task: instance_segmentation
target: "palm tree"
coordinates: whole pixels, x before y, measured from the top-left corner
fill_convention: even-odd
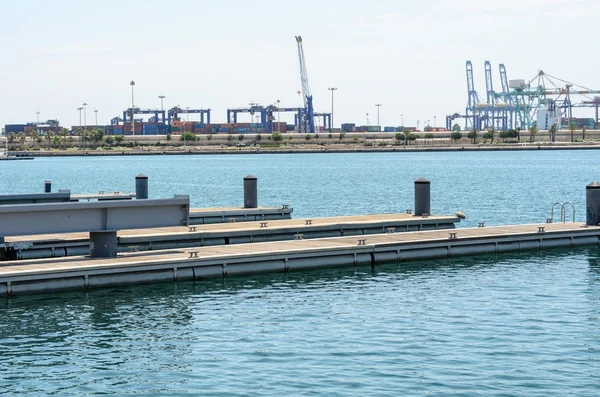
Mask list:
[[[48,141],[48,148],[51,149],[52,147],[52,140],[54,136],[54,133],[51,131],[47,131],[46,134],[46,138]]]
[[[572,144],[574,141],[574,132],[576,128],[576,125],[574,124],[570,124],[569,126],[571,141]]]
[[[53,134],[52,141],[52,143],[55,147],[59,147],[61,144],[63,140],[61,136],[57,134]]]
[[[65,128],[62,128],[60,132],[60,133],[62,137],[63,148],[66,149],[67,139],[67,138],[69,134],[69,130]]]
[[[15,133],[14,132],[10,132],[8,135],[8,143],[13,143],[16,139],[17,137]]]
[[[82,128],[80,127],[76,129],[76,134],[79,138],[80,144],[83,140],[84,136],[84,132]]]
[[[104,137],[104,130],[100,128],[96,128],[93,130],[92,139],[92,140],[94,144],[94,148],[96,148],[97,145],[103,141]]]
[[[26,141],[27,137],[24,132],[19,132],[17,135],[17,139],[18,139],[21,145],[21,146],[25,146],[24,145]]]
[[[33,148],[36,148],[36,142],[37,144],[39,137],[40,139],[40,134],[37,130],[33,130],[31,133],[31,136],[33,144]]]
[[[535,135],[537,134],[538,130],[536,125],[532,125],[529,129],[530,139],[530,143],[533,143],[534,141]]]

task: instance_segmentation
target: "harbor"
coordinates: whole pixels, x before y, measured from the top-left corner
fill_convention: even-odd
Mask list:
[[[54,195],[63,187],[85,199],[72,202],[9,204],[5,206],[73,205],[109,208],[121,202],[136,205],[184,193],[189,222],[196,211],[232,209],[241,214],[234,222],[221,213],[218,223],[117,230],[115,257],[90,258],[88,231],[5,236],[5,244],[77,236],[81,254],[63,257],[3,261],[0,306],[3,315],[0,329],[8,374],[24,381],[0,383],[0,388],[45,395],[56,388],[33,374],[41,371],[62,385],[68,373],[76,394],[84,391],[78,378],[88,373],[98,376],[99,363],[129,357],[127,364],[109,364],[136,373],[133,362],[160,372],[155,360],[206,368],[207,363],[218,366],[209,372],[236,377],[229,361],[240,351],[242,368],[255,368],[256,361],[281,374],[281,365],[312,359],[316,346],[325,345],[325,353],[346,371],[352,371],[347,361],[359,356],[355,377],[360,378],[364,362],[380,362],[373,354],[388,355],[394,369],[418,366],[397,364],[400,350],[407,360],[426,363],[422,351],[439,360],[441,350],[456,365],[455,354],[489,352],[505,355],[500,364],[494,353],[488,362],[503,371],[513,355],[526,359],[521,347],[505,352],[516,334],[524,343],[533,340],[530,374],[544,349],[567,350],[565,357],[589,357],[588,351],[577,350],[594,343],[594,318],[600,278],[598,228],[586,224],[586,186],[599,175],[593,151],[540,151],[524,152],[357,153],[339,154],[177,156],[135,157],[37,158],[35,162],[6,162],[2,194]],[[146,250],[144,238],[192,238],[199,232],[224,228],[226,235],[275,232],[282,224],[289,230],[288,240],[220,245],[192,243],[185,247]],[[382,223],[378,233],[324,237],[310,236],[327,220],[351,223],[361,218]],[[447,230],[383,230],[386,221],[431,222],[439,214],[452,220],[461,211],[466,217]],[[431,181],[429,218],[415,212],[415,183],[422,175]],[[281,209],[287,204],[291,219],[244,220],[242,214],[265,208]],[[257,208],[246,208],[242,180],[250,172],[257,177]],[[148,199],[139,199],[133,181],[142,173],[148,176]],[[31,369],[29,358],[41,354],[47,365]],[[124,200],[99,200],[120,191]],[[566,214],[556,202],[575,204]],[[45,193],[45,180],[52,180],[51,193]],[[135,342],[137,353],[123,347]],[[210,390],[226,391],[219,383]],[[169,390],[175,395],[178,386],[172,383]],[[316,366],[324,358],[314,356]],[[125,382],[136,381],[123,374]],[[378,394],[374,385],[368,394]]]

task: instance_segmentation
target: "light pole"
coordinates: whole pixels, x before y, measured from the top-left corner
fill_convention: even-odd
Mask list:
[[[401,124],[403,128],[404,126],[404,121],[403,114],[401,114]]]
[[[39,110],[36,112],[37,116],[37,124],[41,123],[40,122],[39,116],[40,114],[40,112]]]
[[[87,103],[83,103],[84,121],[83,141],[83,146],[85,150],[86,145],[85,141],[85,137],[87,129],[86,111],[86,109]]]
[[[327,89],[331,91],[331,117],[330,124],[331,122],[330,128],[330,132],[332,132],[333,128],[333,122],[334,104],[334,91],[335,91],[339,88],[335,87],[330,87]]]
[[[380,117],[379,119],[380,113],[380,107],[383,105],[381,104],[375,104],[375,105],[377,108],[377,125],[378,131],[376,132],[380,132],[381,131],[380,124]]]
[[[277,116],[278,128],[281,133],[280,128],[281,128],[280,123],[280,112],[279,107],[280,109],[280,102],[282,102],[278,99],[276,100],[277,106]]]
[[[79,128],[80,126],[79,130],[81,130],[82,122],[82,113],[81,113],[83,109],[83,107],[78,107],[77,109],[79,112]]]
[[[95,117],[95,125],[98,126],[98,121],[97,117],[98,111],[97,109],[94,109]]]
[[[437,127],[436,122],[436,120],[437,116],[434,116],[434,128],[436,128]]]
[[[134,101],[134,89],[135,83],[133,80],[130,82],[131,88],[131,94],[132,102],[131,117],[132,135],[135,135],[134,116],[134,106],[135,108]]]
[[[186,115],[186,121],[190,122],[189,121],[189,111],[190,107],[188,107],[190,106],[186,107],[186,112],[187,110]]]
[[[370,125],[369,118],[369,113],[366,113],[366,119],[367,127],[371,126]]]
[[[159,97],[158,97],[161,101],[161,111],[165,110],[164,109],[163,104],[163,100],[167,97],[164,95],[159,95]]]

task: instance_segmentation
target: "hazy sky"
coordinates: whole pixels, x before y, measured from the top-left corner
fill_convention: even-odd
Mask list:
[[[495,85],[499,88],[498,63],[506,64],[509,79],[532,79],[538,70],[595,89],[600,89],[597,25],[600,3],[596,0],[432,0],[414,1],[390,0],[321,0],[285,1],[189,0],[15,1],[1,0],[0,49],[0,125],[35,121],[38,109],[42,120],[58,118],[64,127],[79,124],[78,106],[88,102],[87,122],[94,124],[94,109],[98,109],[98,123],[105,123],[131,105],[131,80],[135,80],[135,105],[145,108],[160,107],[159,94],[166,94],[165,107],[211,107],[213,122],[226,122],[226,108],[246,106],[252,101],[267,105],[280,99],[282,106],[298,106],[302,101],[296,92],[301,88],[295,35],[303,36],[310,84],[316,111],[331,111],[330,86],[336,86],[334,118],[336,126],[345,121],[365,125],[368,112],[371,126],[377,123],[376,103],[381,103],[380,125],[400,125],[402,113],[406,126],[429,120],[443,126],[446,114],[464,111],[466,101],[465,60],[474,62],[476,90],[485,98],[484,60],[493,62]],[[592,117],[593,109],[584,109],[575,115]],[[293,115],[282,116],[282,121],[293,121]]]

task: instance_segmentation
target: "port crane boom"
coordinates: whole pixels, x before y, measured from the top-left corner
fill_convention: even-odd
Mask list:
[[[298,48],[298,55],[299,59],[302,90],[303,99],[305,111],[305,120],[308,125],[305,128],[306,132],[314,133],[315,131],[313,100],[313,98],[309,86],[306,65],[303,48],[302,37],[300,36],[296,36],[296,40]]]

